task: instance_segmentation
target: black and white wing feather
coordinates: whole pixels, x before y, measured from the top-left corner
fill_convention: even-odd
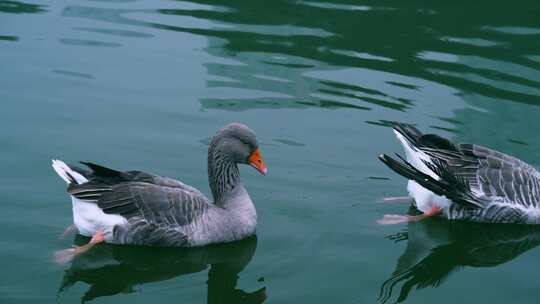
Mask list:
[[[184,232],[185,227],[202,215],[206,210],[212,207],[210,201],[199,191],[192,187],[178,181],[168,178],[137,171],[120,172],[90,163],[85,163],[93,172],[85,172],[80,169],[75,169],[88,177],[89,181],[79,185],[71,183],[67,192],[78,199],[95,202],[104,213],[121,215],[128,220],[128,225],[124,227],[116,227],[114,233],[114,241],[118,243],[140,244],[170,246],[182,246],[182,242],[187,242],[186,236]]]
[[[537,209],[540,197],[540,175],[538,171],[526,163],[516,158],[497,151],[476,145],[468,144],[458,144],[455,151],[427,148],[421,149],[427,154],[444,165],[444,170],[457,177],[462,179],[469,185],[471,190],[477,197],[491,201],[502,202],[520,205],[524,207],[533,207]]]
[[[476,164],[467,166],[459,165],[460,161],[457,161],[458,166],[454,165],[452,160],[449,161],[457,175],[465,176],[470,182],[471,188],[480,195],[493,200],[503,200],[508,203],[514,203],[527,208],[531,207],[538,208],[538,204],[540,199],[540,175],[538,171],[528,164],[516,158],[491,149],[476,145],[466,144],[460,144],[459,149],[463,157],[460,158],[476,159]]]

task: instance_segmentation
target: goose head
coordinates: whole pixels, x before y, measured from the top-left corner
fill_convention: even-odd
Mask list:
[[[221,158],[224,161],[229,161],[238,164],[246,164],[251,166],[263,175],[266,175],[268,170],[262,158],[261,152],[255,134],[250,128],[243,124],[235,122],[227,125],[220,129],[212,139],[210,145],[209,151],[219,151],[217,155],[213,155],[213,157]]]

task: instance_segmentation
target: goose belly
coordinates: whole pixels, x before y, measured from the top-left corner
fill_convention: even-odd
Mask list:
[[[414,199],[416,204],[416,208],[422,212],[428,211],[431,207],[435,206],[441,208],[445,208],[449,206],[451,202],[446,197],[437,195],[431,191],[421,186],[417,183],[415,181],[409,180],[407,188],[410,196]]]
[[[105,240],[111,242],[113,235],[113,230],[115,225],[123,225],[127,223],[127,220],[122,216],[114,214],[105,214],[102,209],[98,207],[96,203],[85,201],[72,197],[73,213],[73,217],[74,223],[81,235],[92,237],[98,230],[102,230],[105,235]]]

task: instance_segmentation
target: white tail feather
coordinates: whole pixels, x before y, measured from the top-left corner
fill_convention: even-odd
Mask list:
[[[445,207],[449,205],[449,200],[442,196],[437,196],[431,191],[421,186],[413,180],[409,180],[407,188],[410,196],[414,198],[417,207],[420,211],[425,212],[431,208],[433,204],[440,207]],[[411,165],[425,174],[429,175],[436,180],[440,180],[440,177],[427,166],[424,162],[431,162],[431,158],[426,154],[420,150],[414,147],[412,143],[398,131],[394,130],[396,136],[404,148],[407,160]]]
[[[99,231],[104,231],[106,240],[111,242],[113,230],[116,225],[125,225],[127,221],[123,216],[115,214],[105,214],[101,208],[93,201],[84,200],[71,196],[73,207],[73,217],[74,223],[77,228],[79,234],[90,237]],[[62,161],[58,160],[52,160],[52,167],[61,178],[68,184],[74,183],[81,184],[88,182],[87,178],[72,169]],[[69,249],[55,253],[55,259],[60,263],[64,263],[68,262],[73,258],[74,254],[73,250]]]
[[[431,158],[426,154],[420,150],[414,147],[414,145],[406,138],[401,134],[398,131],[394,130],[396,136],[404,148],[407,160],[411,165],[422,172],[422,173],[427,174],[434,178],[438,180],[441,178],[435,174],[431,169],[429,169],[425,162],[431,162]]]
[[[56,173],[68,184],[72,183],[74,178],[74,180],[77,184],[81,184],[89,181],[84,177],[84,176],[73,170],[66,164],[63,162],[59,160],[52,160],[52,166]]]

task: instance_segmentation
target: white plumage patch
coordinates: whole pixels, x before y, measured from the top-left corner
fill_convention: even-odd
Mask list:
[[[73,219],[75,225],[81,235],[92,236],[99,230],[104,232],[106,241],[111,241],[113,229],[115,225],[122,225],[128,222],[123,216],[112,214],[106,214],[94,201],[85,201],[71,196],[72,201]],[[87,178],[72,169],[66,164],[59,160],[52,160],[52,167],[56,172],[66,183],[70,184],[74,179],[77,184],[82,184],[88,182]]]
[[[410,196],[414,198],[417,207],[420,211],[425,212],[429,210],[434,205],[443,208],[448,206],[451,202],[445,197],[436,195],[431,191],[421,186],[417,183],[415,181],[409,180],[407,188]],[[424,162],[431,162],[431,159],[428,155],[414,147],[411,142],[398,132],[394,130],[396,136],[402,145],[405,151],[407,161],[414,167],[423,173],[428,175],[437,180],[441,178],[427,166]]]
[[[78,229],[80,234],[87,236],[93,236],[98,230],[102,230],[105,234],[106,240],[111,240],[113,229],[115,225],[124,225],[127,221],[124,217],[114,214],[107,214],[103,212],[101,208],[99,208],[95,202],[81,200],[71,196],[73,208],[73,220]]]
[[[59,160],[52,160],[52,166],[53,168],[60,177],[68,184],[72,183],[72,178],[75,179],[76,184],[82,184],[89,181],[86,178],[77,172],[73,171],[68,165],[63,162]]]

